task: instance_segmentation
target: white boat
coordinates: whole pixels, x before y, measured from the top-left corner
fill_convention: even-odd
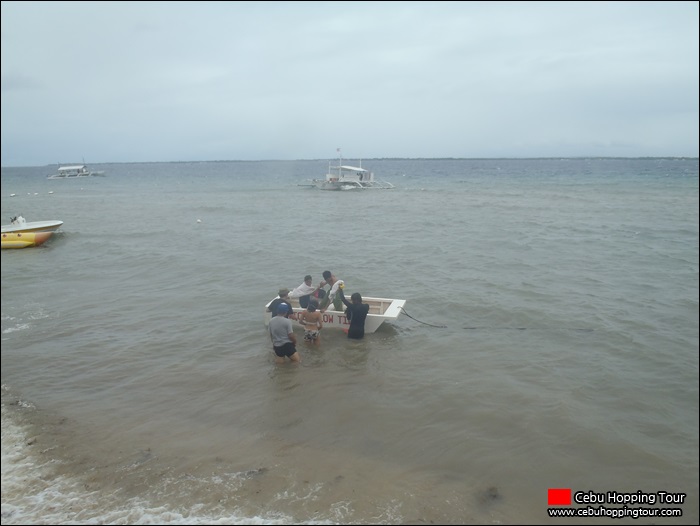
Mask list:
[[[375,180],[374,173],[361,167],[361,161],[359,167],[342,164],[342,156],[339,156],[338,164],[333,167],[329,161],[328,174],[322,179],[314,179],[310,180],[310,184],[303,184],[299,186],[314,186],[319,189],[326,190],[389,189],[395,188],[393,184],[385,181]]]
[[[396,320],[401,313],[406,302],[406,300],[375,297],[367,297],[363,296],[362,300],[364,304],[369,304],[370,308],[365,323],[365,334],[373,333],[386,321]],[[328,310],[322,314],[323,325],[324,329],[349,329],[350,323],[344,311],[339,311],[331,310],[334,306],[331,304]],[[302,328],[302,326],[296,322],[297,314],[305,309],[300,306],[297,298],[289,298],[294,312],[288,317],[293,320],[293,325]],[[264,323],[267,327],[271,318],[271,313],[267,309],[271,302],[278,298],[274,298],[266,303],[264,310]],[[351,295],[346,294],[347,298]]]
[[[59,167],[57,173],[48,175],[47,178],[52,179],[60,179],[84,177],[97,176],[104,176],[105,172],[103,171],[92,171],[85,165],[71,165],[69,166],[63,166]]]
[[[11,223],[8,225],[2,225],[1,230],[2,233],[18,233],[41,232],[52,232],[63,226],[63,221],[56,220],[42,221],[28,222],[20,215],[11,219]]]

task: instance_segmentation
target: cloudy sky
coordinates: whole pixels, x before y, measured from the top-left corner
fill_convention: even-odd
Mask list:
[[[55,163],[334,158],[338,147],[349,158],[440,157],[698,156],[698,2],[34,2],[2,0],[1,166],[37,166]]]

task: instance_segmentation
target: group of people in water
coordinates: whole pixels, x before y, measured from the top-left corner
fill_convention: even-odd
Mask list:
[[[284,363],[286,357],[293,362],[301,362],[301,357],[296,349],[297,341],[289,315],[293,313],[291,298],[297,299],[301,308],[306,309],[298,313],[297,320],[304,328],[304,341],[314,345],[320,345],[320,332],[323,327],[322,315],[332,303],[335,310],[341,311],[344,304],[347,308],[345,312],[350,324],[347,333],[348,338],[361,340],[364,336],[364,325],[370,306],[363,303],[361,295],[357,292],[352,294],[349,302],[343,294],[344,282],[338,279],[327,269],[322,275],[323,279],[317,286],[313,285],[312,275],[306,275],[302,284],[291,291],[287,289],[280,289],[277,298],[270,303],[267,310],[271,312],[271,319],[268,327],[277,363]],[[324,290],[327,285],[329,290]]]

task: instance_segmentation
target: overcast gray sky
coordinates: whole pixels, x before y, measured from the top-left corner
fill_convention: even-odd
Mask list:
[[[698,2],[52,2],[2,1],[2,110],[1,165],[28,166],[56,163],[334,158],[339,147],[346,158],[441,157],[698,156]]]

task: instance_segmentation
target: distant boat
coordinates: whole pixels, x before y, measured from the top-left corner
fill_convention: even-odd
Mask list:
[[[363,168],[342,164],[342,156],[339,156],[338,165],[333,167],[329,161],[328,174],[322,179],[313,179],[307,184],[302,184],[299,186],[310,186],[325,190],[390,189],[394,188],[394,184],[384,181],[375,180],[374,173]]]
[[[92,171],[84,164],[82,165],[77,165],[63,166],[59,167],[57,173],[48,175],[47,178],[52,179],[63,179],[84,177],[97,176],[105,176],[105,171]]]
[[[10,224],[1,226],[1,233],[19,233],[42,232],[52,232],[63,226],[63,221],[55,220],[30,222],[26,222],[25,218],[20,215],[12,218]]]
[[[1,237],[1,249],[16,249],[32,247],[41,245],[53,235],[53,231],[47,231],[43,232],[26,232],[10,233],[2,232]]]

